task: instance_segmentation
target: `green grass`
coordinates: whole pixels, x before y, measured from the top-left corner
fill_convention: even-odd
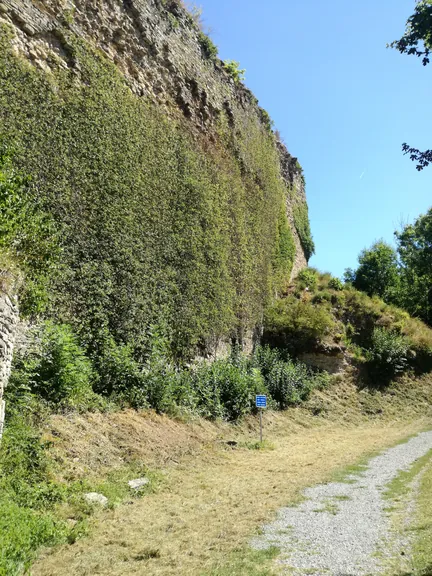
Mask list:
[[[427,453],[427,454],[420,458],[413,464],[409,470],[400,472],[387,486],[383,495],[387,499],[396,503],[400,501],[411,492],[411,484],[417,476],[423,469],[430,460],[432,456],[432,450]]]
[[[276,573],[272,567],[272,561],[279,555],[280,551],[278,547],[270,547],[269,549],[260,551],[255,551],[249,548],[245,548],[234,551],[221,566],[218,566],[211,570],[202,572],[201,576],[243,576],[247,574],[249,576],[271,576]]]
[[[67,542],[71,544],[88,533],[88,520],[93,513],[97,511],[97,507],[85,501],[84,494],[88,492],[99,492],[108,498],[108,507],[113,508],[125,501],[142,497],[159,489],[163,482],[162,476],[137,463],[131,463],[112,471],[105,478],[89,478],[79,481],[73,480],[60,482],[56,479],[57,465],[49,458],[47,450],[49,445],[43,442],[35,424],[24,417],[14,415],[7,423],[0,452],[0,576],[17,576],[29,567],[39,548]],[[138,491],[131,490],[127,481],[143,476],[149,478],[150,483]]]
[[[2,495],[0,502],[0,531],[1,535],[0,552],[0,576],[16,576],[29,567],[37,549],[41,546],[51,546],[66,540],[67,528],[65,524],[55,519],[54,514],[37,511],[21,506],[9,499],[7,495]]]
[[[322,508],[314,509],[313,512],[318,513],[327,513],[331,514],[336,515],[339,509],[338,509],[337,505],[327,500]]]
[[[329,482],[335,482],[348,484],[352,484],[356,483],[357,479],[353,477],[358,476],[367,470],[367,461],[374,456],[370,456],[360,463],[348,466],[334,472]]]
[[[432,449],[424,456],[418,459],[408,471],[401,472],[388,486],[384,496],[391,503],[387,510],[391,515],[396,531],[403,533],[407,531],[412,543],[407,567],[402,573],[398,570],[399,558],[392,558],[388,573],[392,575],[396,572],[405,576],[430,576],[432,572]],[[418,492],[415,496],[416,500],[416,509],[411,523],[406,527],[404,509],[412,491],[412,482],[421,474]]]
[[[418,506],[415,522],[412,528],[414,537],[413,556],[413,574],[420,576],[430,576],[432,573],[432,462],[430,461],[421,480],[420,486],[420,490],[417,502]],[[432,457],[432,451],[429,455],[429,459]]]
[[[272,450],[276,449],[274,443],[268,440],[263,440],[262,442],[260,441],[248,441],[243,444],[242,442],[239,446],[243,446],[246,448],[250,450]]]

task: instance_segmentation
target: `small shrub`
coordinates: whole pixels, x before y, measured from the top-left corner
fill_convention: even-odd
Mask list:
[[[39,397],[53,405],[88,408],[89,403],[93,400],[92,384],[93,374],[92,364],[80,346],[76,337],[68,325],[57,325],[51,322],[46,322],[36,337],[32,347],[23,356],[16,359],[14,369],[11,376],[8,394],[18,399],[30,394]]]
[[[131,345],[117,344],[110,335],[105,340],[101,352],[98,356],[97,361],[97,368],[98,376],[95,384],[95,388],[97,392],[106,396],[113,395],[116,397],[123,397],[125,393],[130,390],[143,388],[143,383],[142,370],[139,364],[135,360],[133,356],[133,349]],[[142,407],[146,406],[146,401],[144,401]]]
[[[345,306],[346,298],[344,291],[340,291],[342,292],[336,292],[331,295],[331,302],[334,307],[342,309]]]
[[[205,58],[211,60],[215,60],[218,55],[218,49],[209,36],[204,33],[200,30],[198,37],[199,43],[203,54]]]
[[[225,418],[229,420],[235,420],[252,411],[254,407],[255,395],[265,391],[264,383],[260,372],[252,367],[244,356],[240,356],[227,359],[217,360],[213,363],[203,362],[197,366],[192,375],[193,385],[197,395],[199,412],[211,418]]]
[[[366,352],[366,364],[369,374],[375,385],[379,386],[383,386],[387,384],[396,376],[402,373],[408,369],[408,361],[409,341],[403,336],[393,331],[378,327],[373,330],[371,346]]]
[[[342,291],[344,287],[343,282],[338,278],[334,278],[334,277],[329,280],[328,287],[333,290],[340,291]]]
[[[169,344],[159,326],[151,326],[150,331],[150,343],[144,361],[138,362],[133,356],[133,349],[131,345],[117,345],[111,340],[104,353],[102,363],[99,371],[102,375],[100,381],[103,386],[101,390],[128,404],[134,408],[152,408],[159,412],[171,412],[174,407],[174,391],[178,384],[179,373],[172,360],[169,351]]]
[[[318,283],[318,275],[315,269],[311,268],[306,268],[301,270],[297,277],[296,282],[300,289],[304,290],[306,288],[312,291],[316,290]]]
[[[333,295],[330,292],[326,291],[321,291],[314,295],[315,296],[311,299],[313,304],[317,304],[325,302],[332,302]]]
[[[284,356],[279,350],[266,347],[260,347],[256,350],[254,360],[256,364],[260,369],[264,377],[266,385],[272,398],[276,403],[279,409],[283,410],[292,405],[295,405],[307,399],[314,388],[322,389],[328,382],[328,375],[325,373],[319,373],[315,374],[302,363],[291,360],[286,354]]]
[[[295,364],[291,362],[282,362],[275,363],[268,376],[268,387],[271,395],[278,405],[279,409],[283,410],[291,405],[295,405],[307,398],[311,389],[310,385],[311,383],[307,368],[301,364]]]
[[[226,60],[223,64],[224,68],[233,79],[234,79],[235,83],[239,83],[245,81],[245,74],[246,70],[240,68],[240,63],[236,61],[232,60]]]

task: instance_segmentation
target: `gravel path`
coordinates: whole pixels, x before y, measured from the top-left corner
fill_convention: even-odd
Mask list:
[[[390,539],[390,521],[384,510],[387,504],[381,495],[388,483],[402,471],[409,470],[412,464],[432,448],[432,431],[422,433],[405,443],[390,449],[370,461],[365,471],[347,478],[352,483],[328,483],[304,490],[305,501],[298,506],[281,509],[275,522],[264,527],[263,535],[253,541],[252,546],[257,549],[265,549],[275,545],[281,549],[282,558],[281,562],[290,574],[304,574],[344,576],[362,576],[379,574],[384,572],[376,551],[385,549],[385,542]]]

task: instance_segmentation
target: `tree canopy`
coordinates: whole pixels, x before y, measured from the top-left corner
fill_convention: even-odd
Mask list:
[[[382,298],[390,298],[390,293],[396,289],[399,280],[398,275],[398,260],[396,251],[393,247],[381,240],[374,243],[370,249],[364,249],[358,257],[359,267],[354,271],[350,269],[346,270],[345,275],[345,279],[353,284],[355,288],[367,293],[370,296],[376,295]]]
[[[411,314],[420,316],[428,324],[432,324],[432,207],[425,215],[421,215],[413,224],[408,225],[400,232],[395,233],[398,243],[398,250],[400,262],[400,275],[402,280],[401,291],[401,298],[404,306]]]
[[[358,259],[359,265],[356,270],[347,269],[345,273],[345,280],[353,284],[353,286],[371,296],[378,295],[388,303],[396,304],[406,310],[412,315],[419,317],[428,324],[432,326],[432,207],[426,214],[420,215],[414,223],[407,225],[400,231],[394,232],[397,244],[396,249],[381,240],[361,252]]]

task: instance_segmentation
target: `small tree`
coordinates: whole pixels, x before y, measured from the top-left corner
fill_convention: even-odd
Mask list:
[[[394,248],[382,240],[374,243],[370,249],[366,249],[361,252],[358,259],[359,263],[359,267],[355,270],[347,269],[345,272],[345,280],[353,284],[355,288],[366,293],[370,296],[376,295],[386,300],[392,300],[396,289],[399,283],[399,271],[397,254]]]
[[[224,63],[224,68],[234,80],[237,83],[245,81],[245,74],[246,70],[240,68],[240,63],[236,61],[232,60],[226,60]]]

